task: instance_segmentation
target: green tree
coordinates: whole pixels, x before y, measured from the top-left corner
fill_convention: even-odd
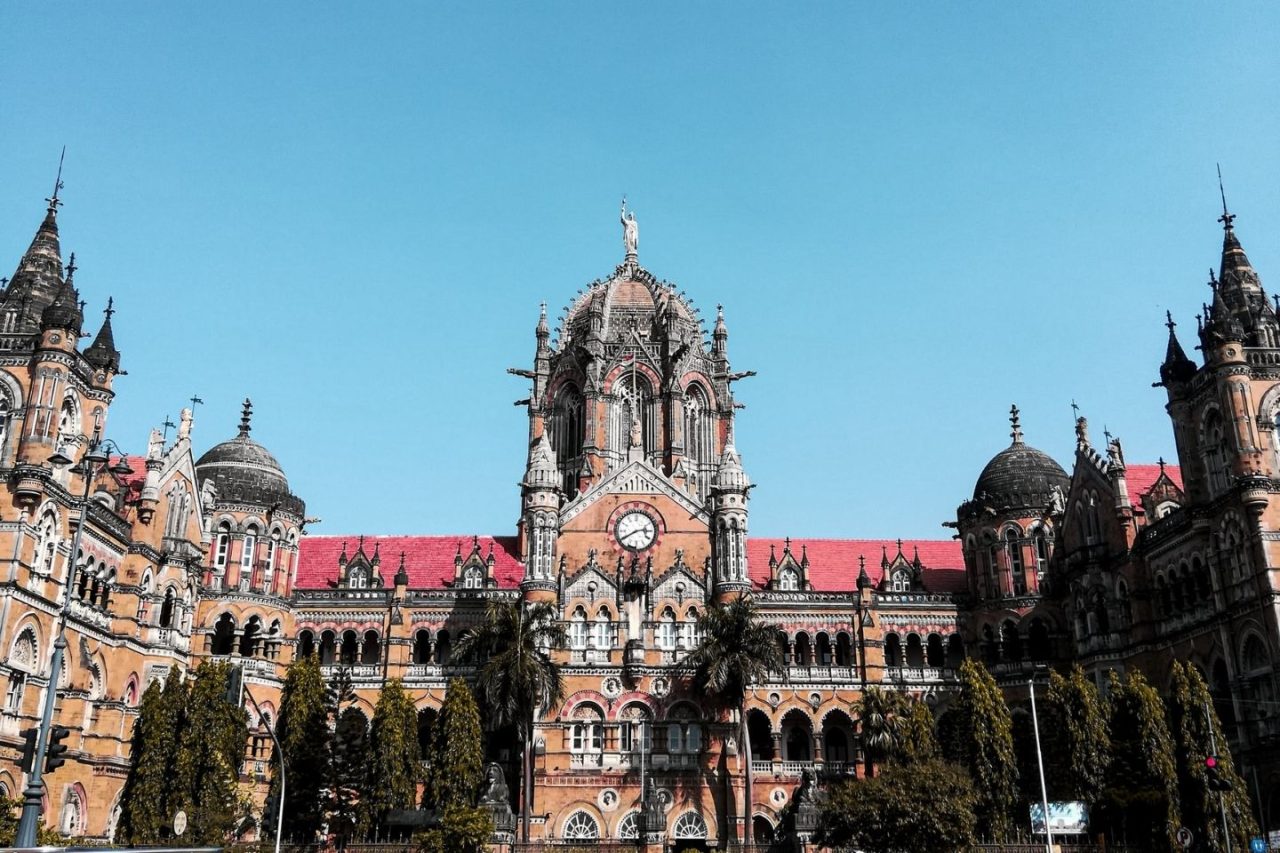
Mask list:
[[[927,759],[910,763],[888,763],[878,776],[840,783],[833,788],[823,803],[816,841],[828,847],[858,849],[873,853],[916,853],[920,851],[957,851],[967,849],[975,840],[977,794],[970,778],[962,769],[938,759]]]
[[[747,723],[746,700],[751,684],[763,681],[770,670],[780,669],[782,665],[781,651],[777,643],[778,626],[763,621],[753,600],[745,594],[725,602],[710,605],[699,618],[700,643],[686,657],[686,665],[693,668],[696,693],[737,712],[739,723],[739,751],[744,773],[744,824],[747,843],[753,842],[752,814],[753,788],[750,735]]]
[[[1162,703],[1156,691],[1139,672],[1133,670],[1123,682],[1112,670],[1109,674],[1109,727],[1112,749],[1105,785],[1096,814],[1098,827],[1123,836],[1131,844],[1147,845],[1158,850],[1169,850],[1173,844],[1172,829],[1179,825],[1177,777],[1173,746]]]
[[[325,683],[315,655],[296,658],[289,666],[283,688],[277,726],[277,735],[284,753],[287,783],[285,802],[283,836],[302,842],[314,841],[323,823],[325,803],[322,793],[327,778],[330,758],[330,735]],[[274,773],[266,812],[266,836],[273,837],[276,832],[274,825],[279,801],[279,777]],[[279,766],[279,755],[272,760],[273,772]]]
[[[892,760],[901,764],[925,763],[940,758],[941,754],[935,731],[936,724],[932,711],[924,701],[907,699],[905,713],[900,713],[896,728],[897,742]]]
[[[331,679],[326,692],[327,712],[333,728],[328,770],[326,815],[329,831],[341,846],[352,836],[357,820],[357,807],[367,768],[368,734],[368,719],[356,705],[356,697],[349,671],[343,667]]]
[[[227,696],[231,667],[227,663],[207,662],[198,668],[192,681],[176,759],[171,795],[187,814],[188,827],[182,838],[185,844],[219,846],[233,830],[238,814],[238,783],[248,735],[247,715],[241,706],[228,701]]]
[[[117,826],[117,841],[132,845],[156,844],[170,837],[174,812],[178,807],[173,784],[188,698],[188,684],[176,669],[171,671],[165,686],[158,680],[152,681],[144,693],[134,725],[129,768],[121,798],[121,812]]]
[[[1046,768],[1055,798],[1083,801],[1091,807],[1100,799],[1105,782],[1111,747],[1106,706],[1095,684],[1077,663],[1066,678],[1052,671],[1044,703],[1045,711],[1041,729],[1045,742],[1051,745],[1046,751],[1053,757]]]
[[[16,838],[22,804],[22,799],[0,799],[0,848],[12,846]],[[41,821],[37,827],[37,845],[44,847],[65,847],[68,841],[57,831],[48,827]]]
[[[899,743],[898,727],[907,708],[907,700],[903,693],[869,686],[854,704],[853,711],[859,722],[865,765],[865,776],[874,776],[876,765],[884,763],[896,753]]]
[[[996,683],[983,665],[967,658],[960,668],[960,689],[943,749],[947,756],[968,770],[977,788],[977,814],[979,832],[997,839],[1009,837],[1012,827],[1012,811],[1018,795],[1018,778],[1010,712]]]
[[[528,842],[532,797],[532,775],[531,752],[534,721],[540,710],[553,706],[563,699],[564,683],[560,665],[551,659],[550,651],[567,647],[567,633],[558,620],[555,608],[547,602],[491,601],[487,607],[485,620],[472,631],[461,636],[453,651],[456,656],[484,661],[477,676],[477,686],[494,728],[514,724],[522,745],[522,774],[521,795],[522,839]]]
[[[488,812],[481,808],[462,806],[448,806],[443,811],[438,825],[422,834],[418,839],[419,850],[423,853],[487,853],[493,830],[492,820]]]
[[[1169,724],[1174,741],[1182,822],[1207,843],[1206,850],[1225,850],[1222,816],[1225,809],[1233,850],[1247,850],[1250,838],[1258,833],[1245,783],[1236,770],[1207,686],[1198,670],[1191,664],[1174,661],[1172,689],[1168,704]],[[1219,778],[1231,784],[1231,790],[1224,792],[1210,791],[1207,785],[1206,756],[1215,755]],[[1211,753],[1212,745],[1216,741],[1216,751]]]
[[[366,784],[361,793],[359,808],[361,826],[367,830],[381,825],[392,809],[412,809],[415,803],[421,767],[417,734],[417,715],[412,701],[398,678],[392,678],[384,685],[374,712],[369,738]]]
[[[441,812],[451,808],[474,806],[483,774],[483,745],[479,709],[470,689],[464,680],[456,678],[450,682],[434,728],[430,754],[427,758],[427,782],[424,792],[424,804]]]

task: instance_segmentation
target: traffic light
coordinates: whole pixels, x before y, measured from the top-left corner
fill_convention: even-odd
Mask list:
[[[50,732],[50,739],[46,751],[45,772],[50,773],[64,764],[66,760],[65,755],[69,747],[63,742],[71,733],[71,729],[67,727],[54,725]]]
[[[1230,781],[1222,777],[1218,766],[1218,759],[1214,756],[1207,756],[1205,760],[1206,776],[1206,784],[1208,789],[1212,791],[1224,792],[1232,790],[1233,785]]]
[[[228,678],[225,696],[227,702],[238,708],[242,706],[243,700],[243,669],[238,665],[233,665],[230,670]]]
[[[22,731],[21,735],[24,741],[20,763],[20,769],[26,773],[31,773],[34,768],[38,737],[38,730],[34,728],[29,728]]]

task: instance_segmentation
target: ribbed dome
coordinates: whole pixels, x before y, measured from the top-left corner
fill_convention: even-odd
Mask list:
[[[219,501],[280,508],[302,515],[304,503],[291,493],[284,471],[271,453],[262,445],[249,437],[250,404],[247,400],[238,436],[215,446],[202,455],[196,464],[197,476],[201,483],[211,480],[216,488]]]
[[[595,282],[577,297],[568,308],[560,329],[560,342],[583,341],[591,334],[593,315],[598,318],[597,332],[605,338],[630,340],[630,330],[633,324],[647,329],[673,309],[679,324],[687,329],[698,329],[698,321],[693,309],[672,285],[658,280],[644,269],[630,263],[619,266],[610,280]]]
[[[1023,506],[1040,507],[1047,505],[1055,485],[1067,492],[1070,480],[1063,468],[1047,454],[1018,440],[1014,444],[1000,452],[987,463],[980,475],[974,489],[974,500],[1005,507]]]

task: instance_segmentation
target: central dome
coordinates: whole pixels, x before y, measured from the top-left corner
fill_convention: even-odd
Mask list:
[[[618,267],[611,278],[593,282],[568,306],[560,330],[559,340],[561,344],[585,341],[594,329],[602,340],[627,338],[633,324],[642,328],[660,325],[667,314],[674,313],[677,328],[683,337],[700,328],[700,321],[685,297],[673,285],[660,280],[633,262],[628,261]]]
[[[238,436],[215,446],[202,455],[196,463],[197,477],[201,484],[211,481],[215,487],[219,502],[238,503],[285,510],[301,516],[304,508],[303,501],[291,493],[285,473],[276,459],[264,446],[249,437],[249,404],[247,400]]]
[[[1055,486],[1066,492],[1071,481],[1063,468],[1046,453],[1019,441],[994,456],[982,470],[974,489],[973,500],[1008,507],[1019,506],[1042,507],[1048,504]]]

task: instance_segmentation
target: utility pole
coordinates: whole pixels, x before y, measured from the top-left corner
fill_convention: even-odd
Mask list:
[[[1034,673],[1029,680],[1030,700],[1035,738],[1037,760],[1042,797],[1042,804],[1044,815],[1047,853],[1052,853],[1053,849],[1047,791],[1043,763],[1035,697]]]
[[[1219,790],[1218,795],[1226,853],[1232,853],[1232,846],[1225,806],[1225,791]],[[1216,737],[1209,705],[1206,700],[1203,706],[1211,743],[1211,752],[1215,757],[1217,753]]]

